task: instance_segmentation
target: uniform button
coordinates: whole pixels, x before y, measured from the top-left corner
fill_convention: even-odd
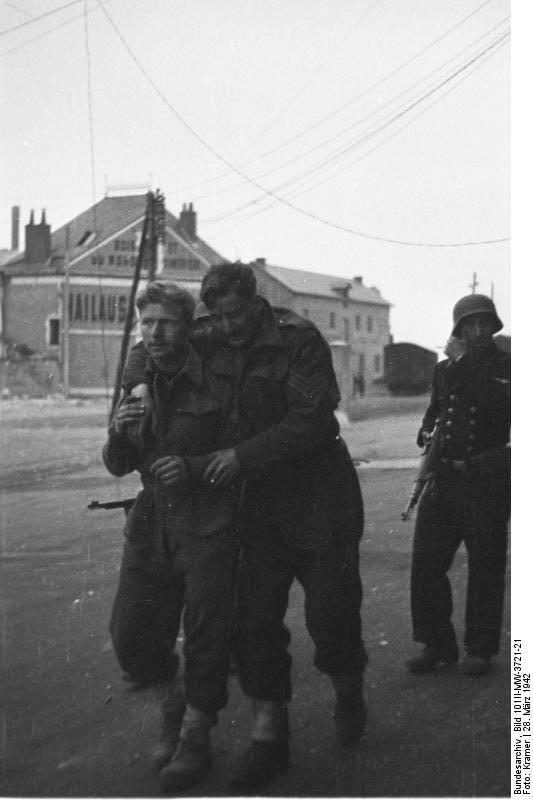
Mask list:
[[[471,405],[470,410],[472,413],[476,413],[477,412],[477,408],[476,406],[472,406]]]
[[[451,394],[449,397],[450,402],[451,401],[454,401],[456,399],[456,395],[455,394]]]
[[[449,407],[447,410],[448,414],[452,414],[455,413],[455,409],[453,407]]]
[[[469,422],[470,426],[475,426],[476,424],[476,420],[470,420]]]
[[[467,452],[470,452],[474,450],[472,449],[474,449],[472,445],[469,445],[467,448]]]
[[[452,421],[451,420],[447,420],[446,423],[445,423],[447,427],[450,427],[452,425]]]
[[[452,437],[450,436],[452,435],[446,434],[444,438],[449,441]]]
[[[471,440],[475,440],[475,434],[471,433],[468,438]]]

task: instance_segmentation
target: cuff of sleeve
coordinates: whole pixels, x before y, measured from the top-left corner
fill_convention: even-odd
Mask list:
[[[255,447],[251,441],[245,441],[238,444],[234,449],[236,458],[243,471],[247,471],[256,470],[259,466],[259,459],[255,451]]]

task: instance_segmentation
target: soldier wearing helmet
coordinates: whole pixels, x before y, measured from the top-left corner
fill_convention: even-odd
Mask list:
[[[454,306],[452,336],[447,347],[449,358],[436,364],[431,399],[418,435],[418,444],[422,445],[432,434],[437,448],[437,467],[421,498],[415,528],[411,580],[411,604],[414,640],[424,644],[424,650],[406,663],[412,673],[427,673],[442,664],[458,662],[459,651],[451,619],[452,605],[451,589],[447,574],[460,543],[464,541],[468,556],[468,575],[463,668],[468,675],[476,676],[490,671],[492,657],[498,653],[504,595],[508,520],[510,505],[510,356],[496,348],[493,337],[503,326],[492,300],[484,295],[472,294],[459,299]]]

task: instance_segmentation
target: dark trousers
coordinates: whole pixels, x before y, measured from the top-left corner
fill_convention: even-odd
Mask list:
[[[244,692],[255,699],[287,702],[292,694],[290,678],[291,658],[288,651],[290,635],[284,622],[291,585],[295,577],[301,584],[305,593],[305,617],[308,630],[315,644],[315,666],[327,675],[349,675],[363,670],[368,659],[362,642],[360,613],[362,589],[359,573],[358,540],[351,529],[339,523],[333,531],[329,543],[310,550],[290,546],[278,528],[268,526],[242,533],[243,568],[240,573],[239,602],[235,648],[241,684]]]
[[[496,497],[476,498],[458,484],[434,488],[422,496],[415,526],[411,580],[411,603],[414,640],[453,653],[457,647],[455,632],[451,621],[452,609],[451,587],[447,574],[460,543],[464,541],[468,556],[468,577],[464,645],[469,654],[489,657],[498,652],[505,586],[508,505],[505,500],[499,502]]]
[[[126,541],[117,593],[113,608],[110,627],[114,648],[121,666],[134,675],[161,674],[170,669],[170,677],[175,671],[173,650],[182,614],[184,637],[184,681],[186,702],[212,716],[226,704],[230,638],[233,628],[235,585],[238,544],[234,532],[228,529],[205,536],[181,536],[165,562],[153,560],[146,548]]]

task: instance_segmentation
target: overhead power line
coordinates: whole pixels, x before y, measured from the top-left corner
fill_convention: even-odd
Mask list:
[[[83,13],[72,16],[60,23],[51,27],[31,38],[11,48],[0,53],[0,57],[6,56],[21,49],[46,36],[85,16],[85,12],[81,12]],[[98,3],[87,10],[87,13],[91,13],[99,7]],[[105,4],[110,2],[113,0],[104,0]]]
[[[485,0],[481,4],[423,48],[356,96],[317,121],[284,141],[253,159],[242,163],[240,167],[246,167],[260,159],[265,158],[281,150],[322,125],[368,94],[404,69],[430,50],[486,7],[493,0]],[[234,169],[196,184],[191,185],[188,189],[193,189],[200,186],[228,176]]]
[[[330,143],[343,136],[378,114],[404,96],[409,94],[418,87],[426,83],[434,76],[450,65],[466,52],[470,50],[502,24],[500,22],[480,37],[422,78],[380,106],[327,139],[287,160],[254,176],[257,181],[284,168],[321,149]],[[200,200],[229,192],[247,185],[246,181],[242,182],[205,194],[193,196],[193,200]],[[379,132],[383,126],[374,127],[366,134],[348,145],[351,149],[365,142],[367,138]],[[344,144],[341,149],[329,156],[324,164],[326,164],[339,153],[341,155],[346,152]],[[395,120],[396,110],[388,121],[385,117],[384,124],[392,124]],[[482,57],[485,51],[483,49],[478,57]],[[492,40],[496,45],[498,40]],[[321,168],[320,164],[317,169]],[[441,84],[436,87],[438,89]]]
[[[394,131],[369,150],[351,161],[348,165],[344,164],[339,170],[305,188],[297,187],[292,189],[287,196],[290,198],[299,197],[317,188],[335,177],[341,172],[345,173],[347,169],[370,155],[393,138],[401,133],[415,121],[425,114],[444,98],[470,77],[471,73],[477,70],[494,54],[495,50],[489,53],[455,84],[403,125]],[[217,236],[229,231],[277,205],[277,200],[270,200],[267,205],[243,216],[233,224],[216,233]],[[228,219],[236,213],[236,209],[218,219]],[[501,42],[496,49],[500,49],[506,42]],[[263,196],[259,201],[267,201],[270,199]],[[206,222],[216,222],[216,220],[209,220]],[[453,246],[452,242],[447,246]]]
[[[72,0],[62,6],[61,6],[26,20],[10,28],[0,31],[0,36],[2,36],[20,29],[43,19],[74,5],[76,5],[82,2],[82,0]]]
[[[456,247],[493,244],[507,241],[509,237],[479,241],[470,241],[459,243],[440,243],[412,242],[381,236],[369,234],[325,219],[301,208],[259,184],[256,180],[247,175],[209,144],[175,108],[157,86],[129,45],[103,5],[102,0],[98,0],[100,7],[120,40],[130,56],[147,81],[162,101],[177,119],[202,146],[225,165],[263,193],[271,197],[287,207],[303,215],[336,229],[364,238],[386,243],[417,247]]]
[[[328,65],[338,52],[353,35],[363,22],[376,4],[377,0],[373,0],[370,5],[359,18],[357,21],[330,54],[313,71],[311,75],[305,83],[281,108],[262,131],[257,136],[252,144],[254,144],[263,137],[265,133],[269,131],[277,121],[311,84],[320,72]]]
[[[359,145],[364,143],[404,116],[475,64],[482,58],[486,59],[495,49],[501,47],[509,37],[509,33],[505,32],[478,54],[451,74],[430,90],[397,113],[389,120],[384,122],[377,127],[320,164],[302,173],[296,177],[276,186],[272,193],[276,200],[282,202],[288,202],[286,197],[281,198],[278,193],[294,184],[298,183],[306,178],[319,172],[350,153]],[[211,221],[213,222],[221,221],[254,205],[266,199],[264,194],[259,197],[242,204],[228,213]],[[441,96],[435,102],[418,114],[398,131],[387,137],[387,141],[406,127],[439,101]],[[308,213],[298,207],[294,206],[303,213]],[[449,246],[444,244],[431,246]],[[292,194],[299,194],[298,190]],[[487,244],[487,240],[480,243]],[[415,244],[422,247],[421,243]],[[458,242],[453,246],[459,246]]]
[[[87,96],[89,131],[89,140],[91,175],[91,187],[93,203],[92,207],[93,215],[93,229],[98,237],[96,190],[95,150],[94,141],[93,99],[92,82],[92,67],[90,46],[88,9],[88,0],[84,0],[84,38],[87,73]],[[108,388],[109,366],[105,341],[106,326],[103,315],[100,321],[101,334],[100,339],[104,368],[104,379],[106,391],[106,397],[108,397]],[[102,269],[99,258],[97,261],[97,275],[99,302],[101,302],[102,294]]]

